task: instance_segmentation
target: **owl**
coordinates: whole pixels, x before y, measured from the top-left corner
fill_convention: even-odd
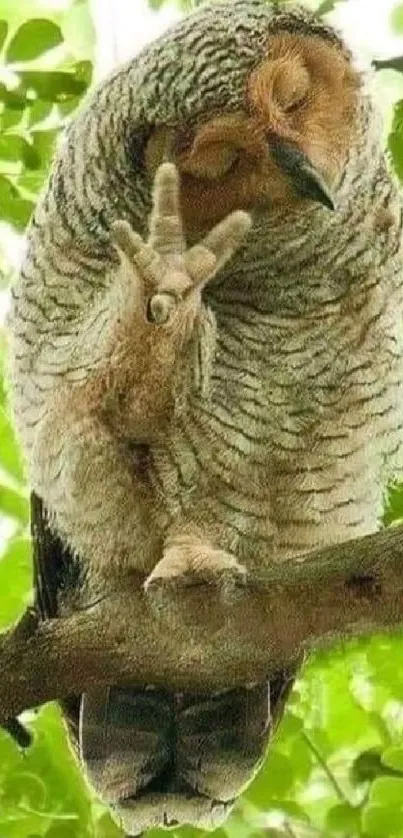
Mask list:
[[[398,188],[387,167],[382,146],[382,128],[367,76],[339,33],[306,8],[255,0],[222,0],[199,8],[118,70],[90,94],[67,130],[28,229],[26,254],[14,291],[9,321],[15,418],[28,465],[31,486],[53,539],[53,549],[36,567],[37,607],[43,617],[74,612],[112,588],[140,584],[148,601],[163,603],[167,585],[203,584],[207,595],[223,598],[223,615],[255,570],[317,548],[374,532],[379,526],[386,483],[401,467],[403,449],[402,206]],[[281,671],[269,681],[215,694],[173,693],[146,683],[140,688],[102,688],[68,699],[64,707],[89,780],[120,816],[128,833],[136,836],[147,827],[187,822],[208,827],[217,825],[257,771],[295,673]]]

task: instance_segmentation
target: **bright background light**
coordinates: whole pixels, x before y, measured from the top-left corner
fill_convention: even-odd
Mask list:
[[[159,35],[170,25],[182,16],[174,4],[166,4],[158,13],[150,10],[145,0],[136,0],[130,4],[124,0],[90,0],[90,6],[97,34],[98,70],[100,75],[104,75],[120,61],[128,60],[145,44]],[[338,4],[328,19],[342,26],[347,35],[370,55],[382,57],[403,49],[403,39],[394,35],[390,26],[391,16],[398,0],[345,0]]]

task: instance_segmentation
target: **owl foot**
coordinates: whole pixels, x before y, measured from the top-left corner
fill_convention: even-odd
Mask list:
[[[242,210],[235,211],[214,227],[200,243],[187,249],[183,229],[180,202],[180,181],[178,171],[172,163],[163,163],[156,172],[153,196],[153,208],[149,223],[149,235],[146,242],[132,229],[127,221],[117,220],[112,227],[112,237],[120,256],[124,275],[130,274],[130,270],[134,271],[140,279],[138,293],[138,305],[141,315],[145,313],[148,324],[171,326],[179,314],[191,321],[200,306],[202,289],[215,276],[217,272],[239,248],[251,226],[250,216]]]
[[[247,570],[232,554],[214,547],[208,543],[187,535],[174,537],[166,546],[163,557],[157,564],[146,580],[144,587],[146,592],[153,600],[156,605],[161,603],[171,589],[204,584],[216,587],[222,602],[229,604],[236,600],[245,588],[247,580]]]

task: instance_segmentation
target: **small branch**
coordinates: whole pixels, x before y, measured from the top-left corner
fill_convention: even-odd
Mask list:
[[[349,805],[351,805],[349,800],[343,791],[336,778],[327,763],[325,759],[307,732],[303,730],[301,734],[307,746],[326,775],[336,794],[340,802]]]
[[[0,723],[27,708],[106,684],[154,684],[177,690],[208,691],[235,686],[262,679],[297,660],[303,651],[333,639],[399,626],[403,621],[403,528],[397,527],[271,567],[252,579],[246,591],[235,604],[225,607],[207,586],[179,589],[170,596],[162,613],[156,616],[141,586],[141,580],[134,574],[122,587],[86,610],[53,620],[37,622],[28,615],[18,627],[0,636]]]
[[[386,59],[374,59],[372,62],[372,66],[378,71],[385,69],[389,69],[394,70],[399,72],[403,72],[403,56],[397,56]]]

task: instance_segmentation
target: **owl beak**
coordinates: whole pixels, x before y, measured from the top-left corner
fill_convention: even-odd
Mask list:
[[[289,178],[296,192],[301,196],[320,203],[331,210],[335,210],[335,203],[330,191],[321,174],[313,165],[305,153],[296,146],[277,135],[271,134],[269,141],[271,155],[278,166]]]

